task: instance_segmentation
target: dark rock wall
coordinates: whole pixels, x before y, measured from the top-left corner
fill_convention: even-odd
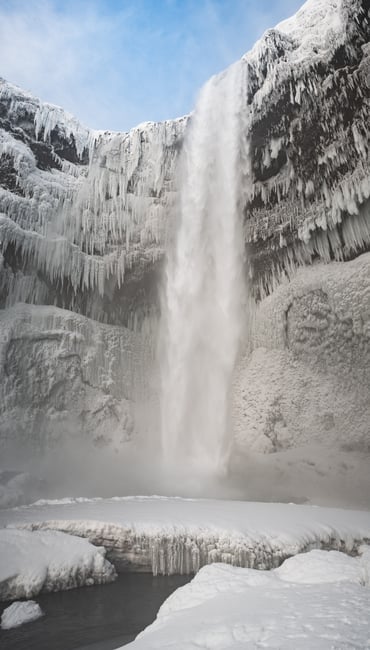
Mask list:
[[[343,2],[344,39],[333,44],[327,60],[313,58],[302,65],[293,65],[287,74],[281,73],[282,80],[271,88],[261,106],[254,108],[257,89],[250,101],[253,108],[253,124],[251,130],[251,146],[253,189],[245,204],[246,236],[254,281],[255,295],[270,293],[280,273],[287,273],[298,264],[305,264],[319,258],[324,261],[349,259],[370,248],[368,123],[370,94],[369,5],[367,1]],[[272,30],[266,34],[266,66],[273,59],[276,70],[283,69],[287,51],[296,46]]]

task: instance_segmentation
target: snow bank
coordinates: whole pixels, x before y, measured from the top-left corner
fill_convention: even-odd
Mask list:
[[[24,602],[18,601],[13,603],[3,611],[1,618],[1,623],[0,627],[3,629],[8,629],[19,626],[25,623],[34,621],[44,615],[39,605],[35,601],[29,600],[31,601]]]
[[[105,547],[118,570],[151,571],[155,574],[184,574],[198,571],[203,565],[220,562],[238,566],[265,569],[279,566],[285,558],[314,548],[333,549],[355,553],[363,542],[370,540],[370,512],[287,504],[158,497],[117,497],[109,499],[75,499],[56,501],[42,501],[33,505],[0,511],[0,526],[8,525],[34,529],[55,529],[86,537],[92,542]]]
[[[287,559],[274,573],[282,580],[303,584],[317,584],[337,582],[352,582],[363,585],[370,586],[370,546],[362,545],[359,550],[359,556],[354,558],[337,551],[333,551],[327,552],[319,550],[313,550],[306,554],[301,554]]]
[[[98,584],[113,581],[116,576],[115,568],[105,559],[105,549],[92,546],[88,541],[65,534],[61,532],[51,531],[33,532],[8,528],[0,530],[0,600],[5,600],[17,598],[30,598],[36,595],[41,591],[55,591],[87,585]]]
[[[343,649],[368,646],[370,627],[368,612],[370,597],[368,573],[366,583],[361,580],[369,569],[369,546],[361,558],[349,558],[341,553],[320,551],[314,551],[286,561],[281,568],[270,572],[242,569],[220,564],[203,568],[191,582],[173,593],[165,602],[159,611],[156,621],[142,632],[130,646],[139,650],[161,648],[181,650],[220,649],[237,650],[259,647],[293,649]],[[358,569],[362,563],[363,575]],[[314,567],[312,579],[308,577]],[[302,569],[306,577],[302,581]]]

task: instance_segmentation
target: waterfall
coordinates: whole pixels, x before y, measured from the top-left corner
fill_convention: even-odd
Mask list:
[[[163,457],[167,464],[211,472],[223,469],[227,463],[230,434],[229,408],[231,382],[243,325],[243,301],[245,297],[244,274],[244,244],[242,226],[241,180],[245,169],[246,131],[243,127],[246,111],[247,66],[241,60],[222,74],[212,78],[202,89],[185,138],[179,174],[179,222],[174,242],[168,254],[163,310],[161,383],[161,428]]]

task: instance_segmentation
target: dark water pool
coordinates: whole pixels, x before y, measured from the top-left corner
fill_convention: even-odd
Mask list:
[[[42,594],[35,598],[46,615],[33,622],[8,630],[0,630],[0,650],[110,650],[133,640],[139,632],[154,620],[161,604],[174,590],[188,582],[192,576],[153,576],[149,574],[128,573],[119,575],[116,582],[106,585],[87,587],[49,594]],[[1,603],[0,614],[8,604]]]

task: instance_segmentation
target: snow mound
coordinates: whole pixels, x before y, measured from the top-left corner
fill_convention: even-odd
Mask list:
[[[61,532],[53,531],[45,531],[33,532],[9,528],[0,530],[0,600],[35,597],[41,591],[57,591],[86,585],[99,584],[113,581],[116,576],[115,568],[105,559],[105,549],[95,547],[87,541]]]
[[[336,551],[330,551],[314,550],[304,555],[300,554],[287,559],[275,572],[279,579],[289,582],[304,584],[318,584],[338,582],[350,582],[370,586],[370,547],[364,545],[359,549],[360,553],[359,557],[351,557],[340,552]]]
[[[138,650],[162,648],[179,650],[206,649],[244,650],[259,647],[293,649],[343,649],[369,647],[370,621],[368,614],[370,599],[369,580],[364,587],[358,569],[360,563],[368,564],[370,547],[363,549],[362,559],[350,558],[338,552],[313,551],[286,561],[281,568],[269,572],[238,568],[220,564],[204,567],[191,582],[173,593],[165,602],[159,611],[156,621],[142,632],[130,646]],[[307,583],[302,585],[302,569]],[[313,568],[312,579],[308,578]]]
[[[39,605],[35,601],[29,600],[31,601],[24,602],[18,601],[13,603],[7,608],[3,612],[1,619],[1,628],[5,630],[20,626],[25,623],[33,621],[43,616],[44,614]]]

